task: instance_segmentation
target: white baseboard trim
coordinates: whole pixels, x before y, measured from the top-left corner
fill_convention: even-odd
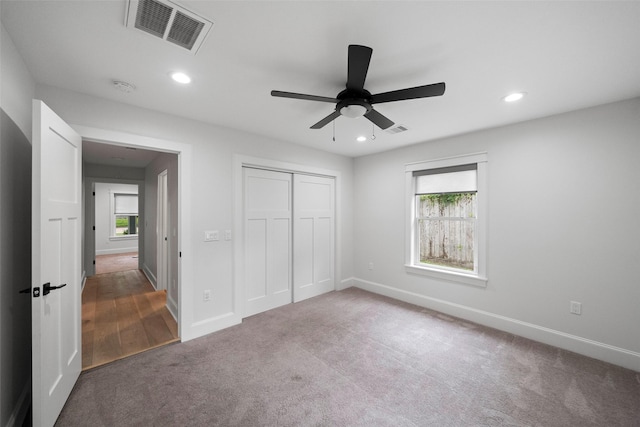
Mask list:
[[[30,393],[32,380],[30,375],[28,380],[23,387],[22,391],[10,415],[6,424],[7,427],[19,427],[23,425],[26,417],[28,413],[29,408],[31,404],[31,398]]]
[[[145,264],[143,264],[142,272],[147,278],[155,289],[157,290],[157,281],[155,276],[148,267],[145,262]]]
[[[336,290],[339,291],[346,289],[353,286],[354,282],[354,277],[350,277],[345,279],[344,279],[336,286]]]
[[[168,310],[175,320],[178,322],[178,315],[177,317],[178,309],[177,304],[175,300],[170,296],[168,292],[167,293],[167,301],[166,306]]]
[[[353,278],[353,286],[368,291],[447,314],[546,344],[610,363],[640,372],[640,353],[555,330],[515,319],[443,300],[426,296],[361,279]]]
[[[242,317],[233,312],[230,312],[225,314],[218,316],[193,323],[187,328],[183,328],[180,332],[180,337],[182,342],[201,337],[205,335],[242,323]]]

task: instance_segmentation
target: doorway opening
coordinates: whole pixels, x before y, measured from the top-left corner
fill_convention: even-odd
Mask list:
[[[95,253],[95,274],[113,273],[121,271],[136,270],[140,269],[139,252],[140,223],[144,223],[140,202],[145,200],[139,196],[141,185],[133,183],[111,182],[94,182],[93,187],[93,197],[94,207],[93,214]]]
[[[151,147],[126,146],[84,139],[83,144],[83,182],[85,190],[85,281],[82,294],[82,366],[84,370],[180,340],[178,311],[179,291],[179,217],[178,212],[179,154],[155,150]],[[162,218],[157,214],[156,205],[158,196],[164,197],[162,204],[168,206],[175,201],[176,211],[172,214],[167,210]],[[164,191],[158,191],[156,176],[159,169],[165,174]],[[157,256],[157,241],[164,241],[166,250],[163,257]],[[158,233],[161,229],[174,231],[162,238]]]

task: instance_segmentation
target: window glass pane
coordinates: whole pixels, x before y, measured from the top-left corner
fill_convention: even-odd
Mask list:
[[[138,215],[116,215],[115,219],[116,231],[115,236],[138,235]]]
[[[474,250],[476,219],[476,193],[449,193],[445,194],[416,195],[418,243],[418,263],[444,266],[459,269],[474,271]]]

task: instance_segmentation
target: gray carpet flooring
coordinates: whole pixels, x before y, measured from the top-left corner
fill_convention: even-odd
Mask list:
[[[250,317],[239,325],[204,337],[156,349],[83,373],[57,422],[61,426],[476,426],[640,426],[640,377],[639,373],[353,288],[331,293]]]

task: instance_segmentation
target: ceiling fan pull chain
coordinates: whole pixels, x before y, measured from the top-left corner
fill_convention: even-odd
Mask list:
[[[336,139],[335,138],[335,120],[333,120],[333,141],[334,143]]]
[[[375,132],[375,127],[372,122],[372,138],[371,136],[372,141],[376,139]]]

